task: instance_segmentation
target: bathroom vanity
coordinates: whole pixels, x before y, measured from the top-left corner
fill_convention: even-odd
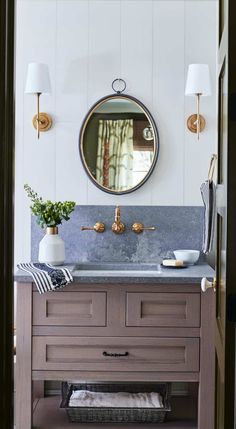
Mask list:
[[[96,272],[88,274],[74,270],[74,283],[58,291],[40,295],[30,277],[21,271],[16,274],[17,288],[17,398],[16,413],[17,429],[29,429],[34,426],[41,429],[80,428],[85,426],[69,423],[64,411],[59,409],[60,398],[51,397],[45,398],[43,386],[45,380],[64,380],[126,382],[143,382],[154,381],[187,382],[196,387],[198,396],[191,399],[187,397],[178,398],[168,422],[161,425],[165,428],[171,429],[184,428],[213,429],[214,391],[214,354],[213,337],[214,291],[209,289],[206,293],[201,293],[200,282],[202,277],[212,278],[214,273],[210,266],[202,264],[182,270],[162,269],[161,274],[140,273],[135,275],[129,272],[121,274],[115,273],[107,275]],[[197,413],[190,414],[191,405],[197,409]]]

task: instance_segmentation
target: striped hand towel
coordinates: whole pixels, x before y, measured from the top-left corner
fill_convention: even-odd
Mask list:
[[[213,246],[214,232],[215,226],[216,204],[216,188],[214,182],[209,179],[202,184],[200,188],[205,210],[204,215],[203,243],[203,248],[202,246],[203,253],[208,254],[212,250]]]
[[[70,272],[67,268],[60,268],[44,263],[22,263],[17,265],[18,268],[27,272],[31,275],[35,283],[40,294],[42,294],[49,291],[53,291],[63,287],[72,282],[73,278]]]

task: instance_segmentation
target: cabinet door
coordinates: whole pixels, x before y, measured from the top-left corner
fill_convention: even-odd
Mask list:
[[[160,326],[173,327],[200,327],[200,294],[194,293],[173,293],[143,292],[136,293],[132,292],[128,292],[126,296],[126,326],[139,326],[156,327]]]
[[[106,326],[106,312],[107,296],[106,292],[83,292],[77,291],[75,292],[64,292],[40,295],[36,292],[33,293],[33,325],[64,326]]]

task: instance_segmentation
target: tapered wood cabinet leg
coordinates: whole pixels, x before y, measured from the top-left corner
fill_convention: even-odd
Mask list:
[[[215,391],[214,393],[215,385],[215,359],[214,336],[215,310],[215,294],[213,289],[201,294],[201,333],[200,362],[199,398],[198,404],[198,429],[214,429],[214,405]]]
[[[32,425],[32,378],[31,349],[32,327],[32,285],[28,283],[26,284],[20,284],[17,290],[17,311],[16,336],[17,334],[16,343],[16,429],[31,429]],[[17,335],[18,331],[20,335]]]
[[[33,381],[32,394],[33,400],[37,399],[38,398],[43,398],[44,396],[44,381]]]

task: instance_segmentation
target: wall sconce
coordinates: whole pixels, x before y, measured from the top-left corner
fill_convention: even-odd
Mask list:
[[[50,115],[46,113],[40,111],[39,100],[40,102],[40,95],[44,93],[51,93],[51,87],[49,73],[47,64],[37,63],[30,63],[28,66],[27,77],[26,82],[25,93],[31,94],[35,94],[37,97],[37,112],[32,121],[34,127],[37,131],[38,140],[40,136],[40,132],[44,132],[49,130],[52,125],[52,119]]]
[[[154,139],[153,129],[152,129],[151,125],[149,125],[143,129],[143,137],[146,141],[150,141]]]
[[[197,138],[199,139],[199,134],[205,127],[205,119],[200,113],[200,96],[210,96],[211,94],[210,74],[209,70],[209,66],[206,64],[190,64],[188,68],[187,80],[186,82],[185,95],[196,96],[197,102],[197,113],[190,116],[187,120],[187,126],[190,131],[197,134]]]

